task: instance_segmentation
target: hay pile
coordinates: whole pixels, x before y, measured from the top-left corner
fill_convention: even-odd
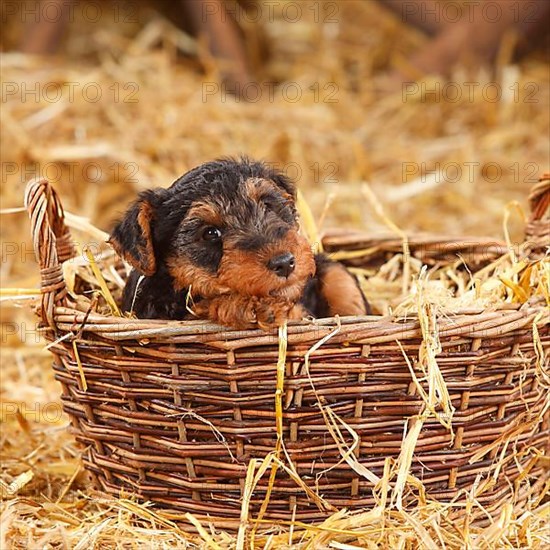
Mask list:
[[[451,103],[441,97],[379,93],[379,72],[423,42],[422,36],[403,26],[372,2],[340,2],[339,24],[315,23],[313,10],[304,10],[304,19],[291,26],[280,17],[264,24],[273,56],[261,71],[266,81],[293,82],[302,93],[301,101],[289,102],[278,87],[271,98],[269,85],[261,87],[263,99],[245,104],[216,91],[218,70],[201,47],[150,10],[142,9],[138,25],[121,26],[107,20],[100,26],[87,26],[78,17],[67,39],[70,56],[51,63],[10,52],[2,61],[2,81],[11,85],[2,110],[2,210],[21,208],[25,181],[40,174],[53,182],[68,210],[85,216],[104,231],[139,189],[168,184],[186,169],[213,157],[243,153],[271,161],[297,179],[322,230],[329,226],[353,227],[375,232],[386,226],[363,192],[364,180],[403,231],[427,231],[448,234],[502,236],[503,211],[516,199],[525,211],[528,188],[547,169],[549,84],[546,64],[535,56],[513,66],[504,59],[496,80],[504,96],[500,102],[489,102],[480,94]],[[17,308],[12,301],[2,303],[2,398],[1,548],[75,547],[243,547],[243,539],[199,525],[199,534],[186,534],[168,519],[129,498],[115,501],[93,495],[60,407],[59,388],[50,369],[51,358],[35,330],[35,320],[22,300]],[[449,505],[428,501],[410,513],[390,508],[385,501],[372,510],[352,514],[342,510],[320,526],[290,524],[257,536],[256,547],[286,548],[420,547],[543,548],[550,543],[547,527],[549,509],[540,498],[528,513],[518,514],[504,506],[500,519],[488,527],[471,526],[467,515],[459,525],[448,522]],[[39,284],[25,215],[17,212],[2,214],[2,287],[18,288],[20,296]],[[376,304],[379,311],[408,306],[401,295],[403,272],[394,260],[365,285],[383,298]],[[484,275],[491,291],[484,297],[514,300],[519,291],[501,280],[522,281],[511,258]],[[459,281],[446,272],[447,279],[431,289],[430,298],[462,300],[471,289],[463,272]],[[510,207],[509,243],[521,242],[521,217]],[[80,243],[101,241],[101,232],[90,234],[88,225]],[[538,272],[541,294],[549,281],[546,267]],[[481,73],[475,79],[483,89],[493,78]],[[39,89],[38,102],[33,94],[22,96],[22,89]],[[411,265],[412,275],[421,275],[421,266]],[[199,51],[199,59],[177,57]],[[457,73],[457,83],[471,78]],[[473,291],[468,299],[482,298]]]

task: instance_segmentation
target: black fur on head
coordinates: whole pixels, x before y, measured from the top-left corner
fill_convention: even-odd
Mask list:
[[[264,163],[241,157],[240,159],[222,158],[196,167],[179,178],[167,189],[159,188],[142,192],[112,231],[109,241],[119,255],[143,275],[150,276],[154,274],[174,245],[174,236],[192,204],[205,199],[213,200],[235,212],[235,205],[239,203],[243,182],[254,178],[271,181],[292,199],[284,205],[278,195],[274,193],[265,200],[271,200],[273,206],[284,210],[286,205],[286,222],[296,215],[293,205],[296,197],[295,185],[285,176]],[[241,203],[243,220],[253,213],[245,211],[246,205]]]

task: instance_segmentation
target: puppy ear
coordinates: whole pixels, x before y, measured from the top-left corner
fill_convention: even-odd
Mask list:
[[[154,250],[152,234],[152,224],[154,223],[155,213],[154,201],[155,191],[146,191],[140,195],[127,211],[123,218],[113,230],[108,241],[119,255],[141,273],[147,276],[152,276],[156,271],[156,260]]]

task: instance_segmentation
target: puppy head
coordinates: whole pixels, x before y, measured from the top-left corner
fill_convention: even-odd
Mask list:
[[[254,296],[277,296],[297,302],[309,277],[314,274],[315,266],[310,246],[298,232],[294,185],[287,179],[264,164],[245,160],[221,160],[205,164],[189,172],[176,181],[169,189],[149,191],[141,194],[112,233],[110,241],[119,254],[144,275],[151,276],[159,270],[167,270],[173,278],[176,289],[192,288],[192,293],[207,298],[233,293]]]

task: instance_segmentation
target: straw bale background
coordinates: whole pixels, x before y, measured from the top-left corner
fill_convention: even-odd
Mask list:
[[[458,70],[453,77],[463,94],[456,102],[442,96],[385,92],[385,72],[406,62],[406,55],[426,43],[426,38],[371,1],[339,1],[335,23],[314,21],[313,2],[302,2],[302,18],[293,24],[285,20],[280,6],[274,19],[257,25],[242,21],[253,59],[260,60],[266,47],[270,55],[257,65],[257,74],[264,82],[279,82],[278,88],[263,83],[259,100],[246,102],[213,90],[218,86],[218,68],[200,43],[187,37],[147,3],[137,3],[136,21],[115,21],[113,3],[103,2],[103,14],[97,25],[86,22],[79,8],[64,40],[63,54],[49,60],[26,56],[12,50],[24,30],[17,14],[4,25],[2,72],[2,150],[1,209],[21,208],[25,181],[38,174],[52,179],[68,211],[85,216],[105,231],[137,191],[152,186],[166,186],[184,171],[211,158],[242,153],[271,161],[296,178],[322,227],[359,228],[376,234],[383,228],[359,191],[366,180],[397,224],[407,232],[424,231],[445,234],[502,236],[503,211],[514,200],[526,211],[528,189],[541,173],[548,170],[549,98],[548,67],[540,50],[517,63],[503,55],[495,76],[482,71],[472,76]],[[186,535],[128,499],[115,502],[96,499],[79,465],[78,452],[66,430],[67,421],[60,408],[59,389],[49,369],[49,357],[34,329],[35,320],[24,304],[2,303],[2,354],[0,396],[2,403],[1,448],[2,510],[0,548],[50,548],[127,547],[140,540],[143,547],[203,545],[210,535],[219,547],[231,547],[236,542],[229,534]],[[489,531],[445,524],[444,513],[434,505],[411,517],[391,513],[382,521],[360,516],[333,521],[334,531],[310,531],[300,547],[331,548],[374,547],[427,547],[432,542],[454,548],[495,546],[541,548],[550,541],[545,525],[549,508],[529,517],[509,518]],[[2,260],[0,267],[1,287],[33,288],[38,282],[25,213],[13,212],[1,216]],[[521,239],[521,217],[514,214],[509,225],[514,243]],[[271,539],[274,548],[283,548],[290,537]],[[445,82],[429,81],[427,90],[442,90]],[[463,82],[477,82],[473,99]],[[497,90],[502,94],[500,101],[489,100]],[[296,89],[302,99],[290,101]],[[253,99],[259,88],[249,88]]]

